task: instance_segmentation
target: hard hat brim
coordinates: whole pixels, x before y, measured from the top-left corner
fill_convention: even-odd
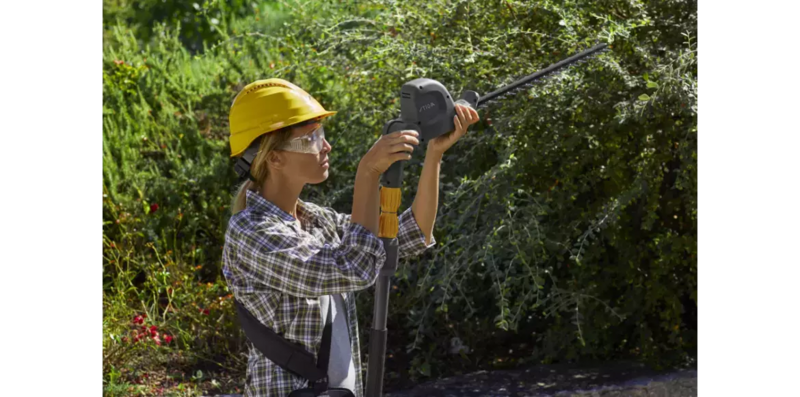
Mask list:
[[[231,154],[231,157],[236,157],[242,154],[250,145],[255,139],[262,135],[270,133],[286,127],[290,127],[293,125],[317,118],[324,119],[337,113],[337,111],[320,111],[286,119],[261,128],[238,134],[230,137],[230,146],[240,148]]]

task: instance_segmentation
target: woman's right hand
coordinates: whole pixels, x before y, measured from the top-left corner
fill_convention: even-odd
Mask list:
[[[418,134],[415,130],[400,130],[381,136],[361,160],[359,164],[359,169],[363,169],[371,174],[378,176],[384,173],[391,165],[397,161],[410,159],[415,146],[419,145]]]

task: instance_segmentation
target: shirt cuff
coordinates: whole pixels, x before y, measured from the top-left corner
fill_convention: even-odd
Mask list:
[[[400,245],[404,246],[404,249],[412,251],[416,253],[420,252],[435,245],[436,243],[435,237],[431,234],[431,243],[427,245],[425,243],[425,237],[418,224],[413,214],[411,206],[409,207],[399,216],[399,234],[398,239],[406,243]]]
[[[381,259],[381,260],[385,260],[386,254],[383,246],[383,242],[373,233],[360,224],[351,221],[350,223],[346,228],[342,240],[342,245],[354,247],[358,247],[363,253],[369,254]]]

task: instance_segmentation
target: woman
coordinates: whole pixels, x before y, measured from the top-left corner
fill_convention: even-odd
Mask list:
[[[321,120],[337,112],[327,111],[305,91],[283,79],[267,79],[248,84],[237,96],[230,111],[231,146],[232,156],[241,156],[249,147],[258,150],[249,168],[249,180],[242,184],[235,198],[225,239],[223,273],[237,300],[264,324],[286,339],[300,344],[310,353],[317,355],[329,305],[333,305],[332,335],[327,386],[347,388],[357,397],[363,396],[360,353],[354,291],[366,289],[374,283],[385,260],[383,245],[378,237],[379,219],[379,177],[395,161],[408,160],[419,141],[416,131],[400,131],[382,136],[360,160],[354,184],[352,214],[348,215],[299,199],[303,186],[326,181],[329,172],[328,155],[332,149],[325,138]],[[399,257],[416,256],[435,243],[432,233],[438,204],[439,167],[443,153],[465,134],[468,127],[479,120],[476,110],[458,105],[454,131],[429,142],[415,200],[399,217]],[[307,381],[275,365],[251,344],[249,354],[245,396],[288,396],[293,390],[308,387]]]

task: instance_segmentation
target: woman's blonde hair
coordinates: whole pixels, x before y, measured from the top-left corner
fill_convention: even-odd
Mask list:
[[[259,150],[252,163],[250,169],[250,173],[256,181],[248,179],[240,185],[232,203],[232,214],[236,214],[246,208],[246,194],[247,190],[259,192],[267,178],[269,173],[269,169],[267,165],[268,156],[279,147],[280,147],[292,137],[293,127],[288,127],[266,134],[262,135],[260,139]]]

